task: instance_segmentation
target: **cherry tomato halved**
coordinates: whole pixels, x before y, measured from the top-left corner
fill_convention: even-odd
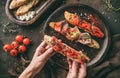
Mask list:
[[[18,47],[18,51],[23,53],[24,52],[26,51],[26,46],[25,45],[21,45]]]
[[[9,44],[5,44],[3,47],[3,49],[5,52],[9,52],[12,48],[13,47]]]
[[[12,49],[10,52],[10,56],[16,56],[18,54],[18,50],[16,49]]]
[[[11,45],[13,48],[17,48],[19,44],[19,42],[17,41],[13,41],[11,44]]]
[[[15,40],[16,40],[21,43],[22,41],[23,43],[23,38],[25,38],[21,35],[17,35],[15,38]]]
[[[23,44],[28,45],[30,44],[30,39],[29,38],[25,38],[24,40],[23,38]]]

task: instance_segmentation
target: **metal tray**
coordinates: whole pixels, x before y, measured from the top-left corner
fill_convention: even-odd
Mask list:
[[[65,5],[59,8],[50,15],[45,24],[44,29],[44,34],[46,34],[52,36],[54,35],[60,39],[62,39],[63,42],[74,48],[79,51],[79,50],[83,50],[91,59],[91,60],[88,64],[87,62],[87,67],[90,68],[95,66],[101,62],[104,58],[107,53],[108,50],[110,46],[111,38],[110,33],[107,22],[104,18],[98,11],[93,8],[89,6],[78,3],[75,3],[71,4]],[[64,20],[64,11],[68,11],[74,13],[80,14],[81,12],[83,13],[87,13],[87,14],[89,13],[95,16],[97,19],[99,23],[98,27],[99,25],[99,27],[103,32],[105,36],[103,37],[105,38],[100,39],[95,37],[91,37],[94,39],[99,42],[100,45],[100,49],[94,49],[84,45],[73,42],[70,41],[60,34],[56,32],[52,29],[49,26],[49,22],[54,21],[59,21]],[[57,55],[53,56],[51,60],[52,60],[52,62],[61,66],[62,66],[62,67],[67,69],[68,67],[66,59],[67,58],[59,54],[55,54]]]
[[[25,26],[31,25],[33,23],[47,10],[55,1],[56,0],[40,0],[36,7],[34,8],[36,12],[36,14],[31,20],[27,21],[22,21],[16,18],[14,11],[15,12],[14,10],[10,10],[9,8],[10,2],[13,0],[7,0],[5,8],[6,14],[11,21],[17,24]]]

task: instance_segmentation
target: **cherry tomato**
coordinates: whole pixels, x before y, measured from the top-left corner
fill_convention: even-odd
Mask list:
[[[18,51],[21,52],[25,52],[26,50],[26,46],[25,45],[21,45],[18,47]]]
[[[13,47],[9,44],[5,44],[3,47],[3,49],[5,52],[9,52],[12,48]]]
[[[19,42],[17,41],[13,41],[11,44],[13,48],[17,48],[19,44]]]
[[[28,45],[30,44],[30,39],[29,38],[25,38],[24,40],[23,38],[23,44]]]
[[[16,56],[18,54],[18,50],[16,49],[12,49],[10,52],[10,56]]]
[[[17,35],[15,38],[15,40],[19,41],[17,42],[22,42],[24,37],[21,35]]]

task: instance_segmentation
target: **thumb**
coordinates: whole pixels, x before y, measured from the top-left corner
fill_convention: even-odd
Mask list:
[[[43,57],[43,59],[47,60],[52,56],[55,54],[56,53],[54,53],[52,48],[47,49],[41,56]]]
[[[78,68],[78,63],[75,61],[73,61],[72,66],[72,73],[73,77],[76,77],[77,76]]]

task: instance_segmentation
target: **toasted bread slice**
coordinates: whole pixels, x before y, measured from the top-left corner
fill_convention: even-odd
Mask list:
[[[29,0],[12,0],[12,2],[10,4],[9,9],[13,9],[17,8],[22,5],[26,4],[28,1]]]
[[[71,24],[78,27],[79,28],[89,33],[93,36],[100,38],[103,38],[104,37],[104,33],[102,32],[100,28],[92,23],[90,23],[85,20],[81,19],[82,18],[78,15],[73,13],[71,13],[67,11],[65,11],[64,14],[65,19]]]
[[[65,36],[67,39],[73,41],[73,40],[80,43],[88,46],[94,48],[99,49],[100,47],[99,43],[93,39],[92,38],[89,33],[85,32],[84,33],[80,32],[80,31],[77,26],[73,27],[71,27],[68,25],[69,24],[64,21],[60,21],[58,22],[50,22],[49,25],[51,28]]]
[[[40,1],[38,0],[31,0],[30,2],[19,7],[16,13],[17,16],[22,15],[28,12],[29,10],[30,12],[30,10],[33,6],[37,6],[35,5]]]
[[[90,60],[91,59],[82,52],[83,51],[78,51],[72,48],[66,44],[64,43],[59,39],[58,39],[54,36],[50,37],[52,36],[45,35],[44,37],[44,41],[50,46],[54,49],[52,50],[54,50],[59,53],[63,54],[64,56],[68,56],[67,57],[80,63],[89,62]]]

